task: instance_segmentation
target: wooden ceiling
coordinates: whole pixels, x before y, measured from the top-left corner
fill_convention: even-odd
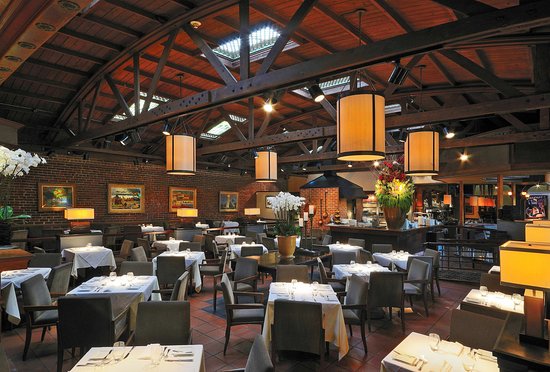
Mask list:
[[[203,166],[220,166],[221,155],[236,168],[249,169],[253,163],[249,149],[275,144],[282,165],[317,171],[322,167],[338,167],[334,151],[334,109],[338,94],[329,95],[322,105],[292,91],[311,84],[349,76],[386,95],[387,103],[401,104],[401,112],[387,117],[388,152],[400,152],[399,129],[420,125],[445,126],[457,131],[457,139],[442,142],[442,147],[463,147],[549,139],[550,75],[546,65],[550,57],[550,11],[544,1],[476,0],[337,0],[238,1],[234,0],[124,0],[74,1],[78,8],[54,31],[41,31],[36,26],[41,15],[65,1],[0,0],[0,31],[5,45],[0,45],[0,117],[25,124],[19,135],[22,146],[35,149],[60,149],[162,161],[164,145],[162,128],[166,119],[180,131],[199,135],[232,114],[248,119],[245,123],[230,122],[233,128],[216,140],[199,140],[199,161]],[[263,25],[274,25],[299,46],[251,63],[249,72],[244,68],[227,68],[209,56],[213,47]],[[5,58],[18,50],[18,43],[29,35],[45,40],[18,63]],[[160,103],[159,107],[133,117],[128,108],[137,100],[139,90],[147,95],[146,102]],[[398,86],[387,83],[396,59],[411,70],[405,82]],[[114,141],[113,136],[137,128],[142,140],[124,147]],[[261,109],[267,93],[278,96],[276,110],[269,116]],[[188,23],[194,19],[202,23],[196,31]],[[166,103],[154,101],[153,94],[170,100]],[[113,121],[114,115],[126,115],[126,121]],[[263,61],[275,57],[269,68]],[[1,70],[10,63],[10,71]]]

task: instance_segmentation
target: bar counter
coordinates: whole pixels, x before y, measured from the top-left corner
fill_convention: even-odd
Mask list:
[[[363,227],[343,225],[328,225],[330,229],[330,233],[333,242],[339,241],[344,243],[350,238],[357,238],[365,240],[365,249],[372,251],[371,244],[382,243],[387,243],[392,244],[395,250],[403,250],[411,253],[415,253],[423,250],[423,244],[426,240],[426,234],[431,227],[422,227],[404,230],[396,230],[384,228]]]

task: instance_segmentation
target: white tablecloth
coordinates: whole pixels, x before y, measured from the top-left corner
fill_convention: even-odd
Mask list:
[[[203,345],[178,345],[176,346],[163,346],[164,356],[157,367],[153,365],[150,358],[150,351],[147,346],[125,347],[125,352],[123,358],[120,362],[111,362],[99,368],[105,372],[133,371],[131,372],[152,371],[175,372],[183,371],[192,372],[206,372]],[[108,354],[107,360],[112,361],[111,347],[94,347],[89,350],[75,366],[70,370],[75,372],[88,371],[97,371],[96,364],[101,364],[103,358]],[[177,359],[184,359],[178,362]]]
[[[500,266],[492,266],[490,270],[489,269],[488,273],[500,273]]]
[[[209,224],[206,224],[198,223],[194,225],[196,226],[194,227],[202,229],[206,229],[210,228]]]
[[[72,276],[76,277],[78,276],[77,271],[80,268],[87,268],[89,267],[96,268],[100,266],[109,266],[111,270],[116,269],[116,264],[112,250],[101,246],[93,246],[89,247],[85,247],[67,248],[62,251],[62,256],[68,261],[73,261],[74,263],[72,269]]]
[[[231,245],[229,244],[234,244],[236,238],[245,238],[245,236],[231,234],[229,235],[221,235],[215,236],[215,239],[216,243],[221,244],[226,244]]]
[[[331,253],[335,251],[339,251],[354,252],[358,255],[360,250],[363,248],[359,246],[355,246],[347,244],[329,244],[328,246],[330,250]]]
[[[156,276],[135,276],[131,282],[126,274],[121,276],[118,276],[113,280],[109,277],[104,276],[100,277],[95,277],[89,280],[70,291],[67,295],[84,296],[96,295],[115,294],[142,293],[145,301],[150,299],[154,301],[161,301],[160,293],[152,293],[153,290],[158,290],[159,286],[158,281]]]
[[[439,350],[433,352],[429,346],[429,336],[412,332],[391,352],[381,361],[381,371],[418,371],[421,365],[422,370],[427,372],[436,371],[464,371],[462,362],[465,356],[470,350],[468,346],[463,347],[460,353],[451,351],[455,350],[460,351],[461,347],[456,343],[441,340]],[[474,367],[474,371],[493,372],[499,371],[497,362],[476,357],[476,361]],[[403,355],[419,358],[421,356],[426,362],[422,366],[420,362],[415,366],[393,359],[399,357],[395,351]],[[489,351],[483,351],[483,353],[489,355]],[[449,367],[444,367],[445,362]]]
[[[296,247],[298,248],[300,247],[301,237],[299,236],[297,236],[296,241]],[[274,238],[274,241],[277,248],[278,246],[278,239],[276,238]]]
[[[264,322],[262,335],[267,345],[271,340],[271,326],[274,320],[274,301],[277,299],[287,299],[301,301],[317,302],[322,304],[323,320],[323,327],[325,330],[325,341],[333,343],[339,350],[339,359],[343,358],[349,351],[349,347],[344,319],[341,305],[337,298],[335,293],[330,285],[318,285],[318,293],[315,297],[313,294],[313,288],[311,284],[303,283],[298,283],[293,287],[293,283],[276,282],[270,284],[269,297]],[[290,295],[294,287],[294,296]]]
[[[165,246],[166,246],[169,251],[175,252],[179,251],[179,244],[182,242],[187,242],[189,241],[181,240],[177,240],[173,239],[171,240],[159,240],[155,241],[152,245],[154,247],[158,247],[160,243],[161,244]]]
[[[521,296],[522,301],[518,305],[514,307],[512,297],[513,296],[498,292],[488,292],[487,296],[483,297],[478,289],[472,289],[466,296],[463,301],[481,306],[496,308],[504,311],[513,312],[524,314],[524,305],[523,296]],[[518,294],[521,292],[518,288]]]
[[[202,287],[202,283],[199,266],[206,258],[204,252],[190,251],[192,252],[183,251],[179,252],[173,252],[165,251],[160,255],[156,257],[152,260],[154,267],[154,273],[156,273],[157,265],[157,257],[163,256],[167,256],[174,257],[182,256],[186,257],[186,267],[193,266],[192,270],[193,280],[195,286],[195,290],[197,293],[201,291]]]
[[[404,270],[408,269],[407,268],[407,264],[408,258],[411,254],[407,252],[398,252],[394,253],[373,253],[373,257],[380,265],[388,267],[392,265],[392,264]]]
[[[143,233],[148,232],[161,232],[165,231],[164,227],[160,226],[141,226],[141,230]]]
[[[1,286],[2,297],[4,301],[4,307],[9,321],[13,324],[19,324],[21,320],[21,317],[18,305],[15,288],[20,288],[21,283],[36,275],[42,275],[46,280],[51,272],[51,268],[28,268],[26,269],[3,271],[1,274]]]
[[[333,265],[333,271],[336,279],[350,278],[354,274],[363,277],[368,281],[372,272],[389,272],[390,270],[386,267],[376,264],[356,264],[352,265],[346,264],[340,264],[336,265]]]
[[[235,221],[223,221],[221,227],[223,227],[226,229],[222,230],[225,232],[238,234],[240,231],[239,227],[239,223]]]
[[[240,257],[242,248],[244,246],[259,246],[263,247],[263,254],[267,254],[268,253],[268,249],[262,244],[232,244],[228,246],[231,252],[231,257],[232,259],[238,257]]]

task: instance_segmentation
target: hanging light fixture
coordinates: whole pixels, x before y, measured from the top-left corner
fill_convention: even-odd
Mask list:
[[[443,199],[443,204],[448,205],[452,205],[452,195],[448,194],[444,194]]]
[[[170,135],[166,137],[166,168],[168,174],[179,175],[194,175],[196,171],[196,138],[188,135]]]
[[[172,130],[170,123],[166,120],[163,126],[163,128],[162,133],[167,136],[171,134]]]
[[[271,150],[264,150],[262,151],[257,151],[257,157],[255,160],[255,164],[256,182],[277,182],[277,153]]]
[[[420,176],[430,176],[437,175],[439,171],[439,133],[432,131],[417,131],[409,133],[404,145],[405,155],[405,173],[409,175]]]
[[[325,99],[325,96],[322,90],[318,84],[314,84],[316,85],[313,85],[308,88],[307,89],[309,93],[315,102],[319,103]]]

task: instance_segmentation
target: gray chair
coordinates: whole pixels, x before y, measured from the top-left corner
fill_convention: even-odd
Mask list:
[[[489,291],[501,292],[506,294],[511,295],[515,293],[520,293],[520,289],[506,286],[500,284],[500,273],[491,274],[487,273],[481,273],[480,282],[480,286],[486,286]]]
[[[104,235],[104,246],[108,247],[112,249],[112,248],[116,247],[117,241],[117,234],[118,236],[120,230],[118,226],[108,226],[105,228]]]
[[[309,270],[307,265],[276,265],[276,282],[291,282],[295,278],[298,282],[309,283],[310,281],[308,272]]]
[[[322,319],[322,305],[319,303],[296,301],[282,300],[274,300],[274,320],[272,326],[272,359],[274,362],[279,351],[284,350],[305,352],[319,355],[322,362],[322,358],[325,342],[325,338]]]
[[[73,268],[73,262],[69,262],[53,267],[48,277],[47,282],[47,286],[50,292],[50,296],[57,297],[64,295],[68,292],[71,276],[72,266]]]
[[[266,238],[267,236],[268,235],[264,232],[260,232],[262,233],[256,233],[255,240],[255,242],[260,243],[262,242],[263,238]]]
[[[376,243],[371,245],[372,249],[371,250],[373,254],[376,253],[391,253],[393,249],[393,245],[391,244],[386,244]]]
[[[433,291],[434,287],[433,268],[432,270],[433,265],[433,261],[434,257],[428,256],[409,256],[407,259],[407,272],[410,268],[411,263],[414,259],[426,262],[430,265],[429,279],[432,302],[434,302],[434,293]]]
[[[205,246],[206,242],[205,237],[203,234],[196,234],[198,235],[194,235],[191,242],[196,243],[200,243],[201,249],[202,250]]]
[[[189,271],[185,271],[176,281],[172,289],[167,289],[153,290],[153,293],[159,293],[162,295],[169,295],[169,301],[186,301],[187,299],[188,291],[189,287],[190,275]]]
[[[133,340],[133,344],[137,346],[143,346],[154,343],[158,343],[162,345],[189,345],[192,341],[192,335],[190,323],[190,303],[186,301],[171,301],[167,302],[151,301],[149,302],[140,302],[138,305],[135,331]]]
[[[333,265],[342,264],[348,264],[352,261],[357,261],[357,253],[354,251],[350,251],[334,250],[332,253],[332,263]]]
[[[358,246],[362,248],[365,248],[365,241],[364,239],[350,238],[348,240],[348,244],[354,246]]]
[[[254,241],[254,238],[250,237],[236,237],[234,240],[234,244],[241,244],[245,243],[250,244]]]
[[[139,246],[135,248],[132,248],[131,253],[131,260],[133,261],[142,262],[146,262],[148,261],[147,258],[144,248],[140,246]]]
[[[330,278],[333,274],[332,272],[328,272],[325,267],[323,261],[318,256],[317,260],[318,264],[318,268],[320,276],[320,284],[329,284],[335,292],[339,293],[345,291],[346,287],[346,283],[347,279],[340,279]]]
[[[275,243],[275,242],[274,238],[264,237],[261,241],[264,246],[271,252],[278,251],[278,249]]]
[[[236,263],[235,269],[233,272],[226,274],[230,280],[233,291],[244,292],[253,292],[257,290],[258,270],[258,261],[253,259],[238,257]],[[217,298],[217,292],[222,289],[221,283],[217,281],[222,279],[224,273],[214,276],[213,310],[216,312]]]
[[[358,257],[357,262],[363,264],[365,264],[370,261],[372,264],[373,260],[372,253],[364,249],[361,249],[358,253]]]
[[[125,239],[122,244],[117,256],[115,256],[115,261],[117,265],[117,266],[122,263],[122,261],[130,260],[129,259],[131,254],[131,250],[134,246],[134,242],[131,240]]]
[[[47,252],[43,249],[43,248],[35,246],[33,248],[33,253],[36,254],[42,254]]]
[[[31,258],[29,262],[28,267],[32,268],[33,267],[52,268],[61,264],[62,258],[60,253],[35,253]]]
[[[427,248],[424,252],[424,256],[434,257],[433,258],[433,264],[432,269],[433,273],[432,277],[431,290],[433,294],[434,292],[433,282],[435,279],[435,282],[437,286],[439,297],[441,294],[439,279],[439,273],[441,258],[440,252],[439,251]]]
[[[472,348],[477,348],[492,351],[506,320],[500,319],[468,311],[453,309],[451,313],[450,334],[449,340],[459,342]]]
[[[220,258],[207,259],[202,262],[204,263],[199,264],[199,268],[202,282],[204,283],[204,276],[209,276],[214,278],[215,276],[220,275],[224,273],[227,259],[227,251],[223,250]]]
[[[230,337],[231,327],[236,325],[253,324],[260,324],[263,329],[263,325],[265,314],[265,306],[261,303],[255,303],[237,304],[236,297],[240,295],[255,296],[253,297],[259,296],[263,303],[263,293],[259,292],[247,292],[233,291],[232,284],[227,275],[223,273],[220,284],[222,291],[225,305],[226,315],[226,325],[224,351],[225,356]]]
[[[41,343],[44,339],[46,329],[51,326],[56,326],[58,319],[58,314],[57,307],[53,305],[49,290],[44,279],[41,275],[36,275],[21,283],[21,288],[23,300],[23,308],[26,314],[26,333],[24,349],[22,359],[25,360],[28,352],[32,336],[32,330],[38,328],[42,328]]]
[[[160,288],[165,288],[173,285],[176,281],[188,268],[186,268],[186,258],[182,256],[183,257],[173,256],[160,256],[156,258],[157,260],[157,268],[156,273]]]
[[[224,372],[272,372],[275,370],[272,362],[270,358],[269,352],[266,345],[262,335],[256,335],[248,356],[247,362],[245,368],[231,369],[233,370],[227,370]]]
[[[328,234],[325,234],[322,239],[321,241],[321,245],[328,245],[332,243],[332,236]]]
[[[18,230],[12,231],[11,242],[12,245],[16,246],[21,249],[26,250],[28,234],[28,230],[24,229],[22,230]]]
[[[263,253],[263,246],[259,245],[251,245],[247,246],[243,245],[241,248],[240,257],[257,256],[261,256]]]
[[[201,244],[200,242],[180,242],[179,247],[179,251],[185,251],[188,249],[191,251],[198,251],[198,252],[202,251]]]
[[[151,245],[149,240],[144,238],[138,238],[137,241],[137,245],[143,247],[144,250],[146,255],[147,259],[151,259],[153,257],[152,254],[152,250]]]
[[[389,313],[389,318],[392,319],[393,313],[392,308],[395,307],[400,309],[400,318],[403,332],[405,332],[404,311],[403,273],[395,272],[374,272],[370,274],[369,283],[369,287],[367,297],[367,322],[370,333],[371,329],[371,317],[372,311],[379,308],[388,307]]]
[[[125,275],[131,272],[136,276],[154,276],[153,269],[153,262],[126,261],[122,261],[120,268],[120,275]]]
[[[367,309],[367,299],[369,283],[363,279],[353,274],[349,280],[349,284],[347,292],[345,294],[345,301],[342,306],[344,319],[345,323],[349,326],[351,337],[353,334],[352,325],[356,325],[360,327],[362,340],[365,354],[367,353],[367,346],[365,332],[365,325]]]
[[[426,289],[430,282],[431,268],[429,263],[414,258],[411,262],[410,267],[408,271],[407,278],[404,282],[403,288],[405,295],[409,296],[411,308],[413,306],[412,297],[415,296],[421,296],[423,299],[426,317],[429,317],[427,302],[427,291]]]

